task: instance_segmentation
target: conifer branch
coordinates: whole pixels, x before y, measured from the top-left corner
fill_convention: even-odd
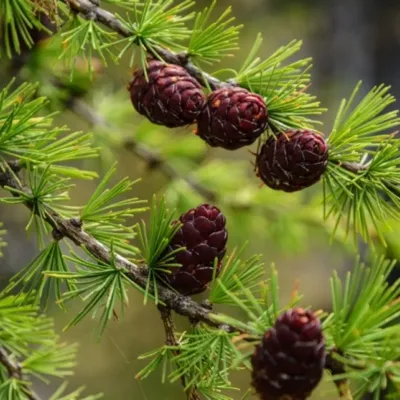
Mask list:
[[[188,297],[180,294],[166,287],[159,283],[157,287],[158,293],[158,298],[161,304],[165,305],[160,310],[166,334],[166,338],[169,343],[177,343],[173,327],[173,322],[164,310],[170,313],[172,309],[178,314],[187,318],[191,321],[197,321],[202,322],[212,327],[223,330],[230,333],[234,332],[243,333],[247,333],[233,325],[218,322],[211,315],[219,316],[206,304],[200,304]],[[70,239],[75,245],[84,247],[96,258],[106,263],[110,263],[112,255],[109,250],[101,243],[82,229],[81,224],[75,219],[65,219],[59,214],[53,210],[49,210],[49,216],[46,221],[54,228],[53,237],[59,240],[66,238]],[[145,265],[138,265],[117,254],[113,254],[115,264],[127,271],[127,277],[142,288],[146,288],[148,284],[148,272]],[[25,190],[11,172],[0,172],[0,186],[13,188],[21,191]],[[344,368],[340,361],[334,359],[334,363],[329,363],[329,360],[333,360],[332,355],[328,353],[326,368],[330,370],[333,375],[343,372]],[[347,381],[335,381],[338,391],[342,399],[352,400]],[[18,163],[10,162],[10,169],[18,171],[22,168]],[[24,203],[31,210],[33,210],[33,204]],[[196,400],[199,398],[191,397],[190,400]],[[33,397],[32,400],[40,400]]]
[[[7,370],[9,377],[15,378],[17,379],[21,379],[22,374],[21,373],[21,368],[19,364],[12,360],[6,350],[2,347],[0,347],[0,362]]]
[[[159,304],[158,309],[159,309],[164,328],[166,339],[166,344],[170,346],[179,346],[179,343],[175,333],[175,326],[172,318],[171,311],[170,309]]]
[[[117,254],[111,254],[109,250],[101,243],[82,229],[81,224],[75,219],[65,219],[53,210],[49,210],[49,216],[46,221],[53,227],[54,231],[53,236],[60,240],[64,238],[70,239],[75,245],[84,247],[96,258],[106,263],[112,262],[111,258],[114,257],[114,261],[115,265],[122,268],[127,271],[126,276],[133,282],[142,288],[146,288],[148,284],[148,272],[145,265],[138,265]],[[223,330],[230,333],[236,332],[241,333],[247,333],[231,324],[217,322],[218,314],[214,312],[207,304],[200,304],[188,297],[180,294],[166,287],[159,283],[157,287],[159,303],[165,305],[162,309],[161,315],[163,320],[167,341],[177,343],[173,327],[173,323],[169,316],[163,311],[167,309],[169,314],[172,309],[178,314],[187,318],[191,321],[197,321],[202,322],[212,327]],[[15,179],[8,176],[9,173],[0,172],[0,186],[13,188],[22,191],[24,190],[20,183]],[[348,400],[352,400],[351,393],[348,387],[348,381],[335,381],[339,393],[342,399]],[[333,360],[331,354],[328,354],[326,368],[330,370],[333,375],[338,374],[344,368],[340,361],[335,360],[334,364],[329,364],[328,360]],[[33,210],[33,204],[24,203],[31,210]],[[198,400],[198,397],[192,397],[188,400]],[[31,400],[40,400],[32,396]],[[215,320],[212,315],[216,316]]]
[[[56,232],[56,237],[60,239],[65,237],[71,240],[75,245],[84,247],[96,258],[107,264],[111,264],[113,256],[115,265],[127,271],[126,276],[133,282],[144,289],[148,288],[148,273],[145,265],[138,265],[117,254],[112,255],[109,249],[82,229],[81,224],[77,223],[76,219],[66,219],[54,210],[48,209],[46,221]],[[211,310],[201,305],[190,298],[182,295],[164,286],[160,283],[158,286],[158,297],[160,302],[164,304],[177,313],[190,319],[200,321],[210,326],[230,332],[242,332],[232,325],[218,322],[211,317]],[[10,172],[0,172],[0,186],[27,192],[18,181],[14,178]],[[25,201],[25,206],[34,212],[34,204]]]
[[[97,21],[123,37],[128,37],[133,36],[127,27],[116,17],[110,12],[100,7],[91,0],[63,0],[74,12],[82,14],[85,18]],[[216,89],[222,87],[231,85],[231,83],[224,82],[203,71],[189,61],[187,53],[176,53],[164,48],[155,45],[154,47],[145,49],[154,56],[160,57],[165,61],[172,64],[179,65],[186,69],[187,72],[196,79],[204,86],[208,86],[212,89]]]
[[[170,346],[179,347],[179,342],[176,336],[174,323],[170,309],[166,307],[159,305],[158,308],[159,309],[164,328],[166,340],[166,345]],[[201,400],[200,395],[195,387],[191,389],[189,394],[188,392],[188,400]],[[186,383],[185,376],[182,376],[181,379],[183,387],[186,387]],[[180,352],[178,350],[173,352],[176,355]]]
[[[51,227],[53,240],[51,249],[57,249],[61,266],[47,272],[45,258],[50,251],[46,249],[40,256],[42,265],[32,263],[28,269],[35,274],[72,281],[78,276],[83,283],[79,289],[63,293],[63,299],[70,300],[82,293],[87,293],[88,304],[74,319],[69,326],[76,324],[109,295],[101,319],[101,332],[105,327],[119,301],[124,308],[127,297],[125,284],[130,284],[144,293],[146,302],[148,297],[154,298],[163,322],[166,344],[156,351],[156,361],[144,370],[142,376],[149,376],[160,360],[170,361],[177,368],[171,375],[171,383],[180,378],[189,400],[199,400],[204,390],[216,391],[230,389],[226,371],[249,354],[242,354],[237,341],[247,341],[252,348],[250,332],[259,337],[279,314],[276,275],[272,274],[270,286],[261,292],[272,303],[265,308],[252,293],[263,267],[256,259],[243,263],[230,260],[223,267],[230,267],[231,275],[214,276],[209,298],[213,304],[237,303],[252,321],[244,323],[222,314],[213,313],[211,307],[180,294],[159,282],[157,273],[162,267],[179,266],[173,259],[174,251],[161,260],[173,236],[173,213],[158,212],[147,230],[144,221],[139,234],[142,241],[142,250],[130,245],[128,241],[134,234],[133,229],[118,236],[113,229],[119,221],[132,216],[137,209],[107,212],[113,207],[135,204],[122,201],[110,205],[110,199],[126,192],[134,182],[123,181],[112,189],[103,190],[112,173],[108,173],[93,195],[93,199],[83,208],[56,205],[68,199],[62,192],[71,186],[61,179],[46,191],[39,189],[58,177],[47,173],[52,169],[62,171],[68,168],[59,162],[94,154],[88,150],[63,154],[76,147],[80,149],[80,141],[74,139],[62,147],[62,157],[53,152],[46,158],[45,140],[52,140],[60,132],[56,129],[43,136],[35,152],[28,156],[35,142],[32,137],[50,122],[50,118],[41,123],[26,124],[35,113],[35,103],[24,104],[25,96],[13,95],[5,110],[15,105],[4,125],[13,135],[4,149],[15,147],[19,151],[4,151],[4,157],[20,157],[18,161],[0,163],[0,186],[12,193],[3,202],[23,204],[30,209],[34,222],[40,222],[39,237]],[[254,57],[262,41],[258,40],[235,79],[221,81],[202,71],[196,63],[218,59],[219,53],[235,47],[228,38],[237,38],[237,28],[233,28],[231,36],[223,35],[224,23],[212,35],[214,24],[202,38],[204,24],[195,25],[190,45],[186,51],[174,42],[188,38],[190,32],[183,22],[196,15],[177,16],[189,7],[190,0],[164,14],[165,8],[155,8],[155,14],[163,16],[159,25],[153,15],[153,1],[144,2],[134,23],[100,7],[100,0],[61,0],[73,13],[71,30],[61,33],[67,48],[77,49],[61,56],[71,60],[87,52],[90,69],[93,50],[107,63],[102,50],[113,56],[109,46],[126,43],[125,49],[116,58],[121,59],[126,49],[133,47],[132,63],[139,48],[142,67],[146,71],[146,59],[148,55],[182,67],[204,86],[210,89],[240,85],[262,95],[268,105],[270,128],[273,132],[318,123],[306,116],[320,114],[322,110],[314,97],[304,93],[309,83],[308,58],[281,68],[281,63],[300,48],[300,42],[292,42],[264,61]],[[387,215],[383,198],[386,193],[396,207],[400,208],[398,193],[393,193],[400,179],[397,159],[398,143],[381,146],[377,134],[400,124],[395,112],[378,117],[379,112],[395,99],[385,95],[387,88],[374,89],[350,116],[344,118],[352,101],[343,102],[329,140],[330,155],[325,154],[328,168],[325,178],[334,204],[326,215],[338,215],[336,229],[347,208],[354,213],[347,226],[354,225],[365,237],[369,237],[369,219],[374,224],[379,235],[378,222]],[[372,278],[365,288],[366,295],[347,301],[358,288],[349,284],[343,297],[337,280],[332,280],[334,312],[326,320],[336,347],[329,349],[324,367],[331,372],[340,399],[353,400],[349,384],[354,376],[348,370],[348,361],[371,355],[368,344],[388,353],[384,360],[390,363],[397,358],[381,344],[390,338],[391,329],[382,327],[397,318],[399,309],[390,301],[395,289],[390,291],[382,284],[387,277],[385,266],[380,269],[381,284]],[[186,176],[150,148],[131,138],[122,142],[123,147],[145,161],[150,169],[157,168],[171,179],[182,179],[195,191],[212,203],[218,196],[191,176]],[[15,359],[11,346],[0,347],[0,363],[2,372],[26,399],[40,400],[31,390],[25,376],[35,376],[35,365],[29,367],[29,361]],[[93,125],[105,129],[119,129],[80,98],[66,92],[62,98],[66,107]],[[196,327],[185,336],[177,336],[171,311],[184,316],[191,322],[201,322],[215,329],[204,326]],[[68,239],[94,259],[93,264],[78,256],[66,257],[59,248],[59,240]],[[54,371],[63,377],[71,352],[54,361]],[[140,29],[140,18],[145,22],[158,29],[157,34],[148,34]],[[377,316],[358,326],[369,304]],[[393,379],[377,362],[377,372],[360,364],[366,374],[372,372]],[[78,274],[63,267],[64,258],[82,268]],[[364,153],[374,154],[368,150],[371,140],[375,145],[376,151],[370,162],[365,162]],[[23,184],[18,172],[28,168],[29,186]],[[119,254],[140,254],[140,261]],[[349,335],[355,330],[364,333],[355,339]],[[374,294],[370,289],[376,281],[376,288],[384,288]],[[14,124],[21,123],[23,129],[13,131]],[[83,41],[73,40],[78,31]],[[347,306],[365,303],[365,308]],[[367,351],[356,354],[363,344]],[[240,296],[249,293],[250,302]],[[118,35],[123,36],[116,43],[112,39]],[[55,79],[54,86],[64,89]],[[44,168],[45,172],[38,177],[37,172]],[[80,218],[71,218],[81,210]],[[25,281],[30,283],[29,275],[24,275]],[[135,0],[132,11],[137,12]],[[19,135],[27,131],[33,135]],[[114,237],[119,246],[114,248]],[[208,374],[210,364],[214,371]],[[129,246],[135,249],[124,252]]]
[[[131,138],[124,141],[123,145],[125,149],[131,152],[145,161],[150,169],[158,169],[168,178],[172,180],[177,180],[182,179],[196,192],[203,197],[209,202],[213,203],[217,197],[215,192],[202,185],[196,178],[190,175],[183,175],[173,166],[166,160],[150,149],[146,146],[138,142],[132,138]],[[72,96],[67,103],[67,107],[76,114],[94,126],[115,130],[118,129],[107,121],[88,104],[81,100]]]
[[[20,162],[16,161],[11,161],[7,163],[8,170],[6,170],[2,172],[0,168],[0,187],[4,187],[6,186],[13,187],[18,186],[18,182],[16,182],[14,173],[15,174],[16,174],[21,170],[21,166]]]
[[[346,372],[345,371],[343,363],[333,357],[335,352],[333,349],[331,352],[327,354],[325,368],[331,372],[332,376],[336,375],[340,375]],[[334,379],[334,383],[336,387],[341,400],[353,400],[348,379]]]
[[[15,379],[19,381],[23,381],[22,369],[18,362],[14,361],[3,347],[0,347],[0,364],[6,368],[8,375],[10,379]],[[24,393],[26,397],[30,400],[42,400],[34,392],[24,385]]]

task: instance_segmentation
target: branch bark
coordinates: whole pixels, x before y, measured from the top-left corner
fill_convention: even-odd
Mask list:
[[[17,161],[11,161],[6,164],[2,166],[0,163],[0,187],[8,186],[10,187],[14,187],[19,185],[16,179],[18,173],[21,169],[21,164]]]
[[[332,376],[342,374],[346,372],[343,365],[341,362],[334,358],[335,350],[331,350],[333,351],[327,355],[325,367],[327,369],[331,372]],[[338,379],[334,381],[334,385],[335,384],[339,395],[341,400],[353,400],[348,379]]]
[[[18,362],[14,361],[10,355],[4,347],[0,347],[0,363],[6,368],[8,375],[10,379],[15,379],[19,381],[23,381],[23,376],[22,369]],[[26,397],[30,400],[40,400],[40,398],[31,390],[24,384],[24,393]]]
[[[166,340],[166,344],[170,346],[179,347],[179,342],[176,336],[174,323],[171,311],[169,308],[159,305],[158,308],[159,309],[164,328]],[[187,394],[188,400],[202,400],[195,386]],[[186,380],[184,376],[182,376],[181,380],[184,388],[186,387]],[[177,356],[179,353],[179,349],[175,353]]]
[[[192,76],[201,84],[214,90],[223,87],[232,85],[233,84],[221,81],[211,75],[206,73],[190,62],[186,53],[176,53],[158,46],[146,48],[147,52],[157,58],[160,56],[162,59],[169,63],[182,66]],[[82,14],[85,18],[97,21],[123,37],[128,37],[132,36],[132,32],[113,14],[106,10],[101,8],[96,4],[90,0],[63,0],[74,12]]]

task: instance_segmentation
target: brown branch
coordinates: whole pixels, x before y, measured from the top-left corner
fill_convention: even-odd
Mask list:
[[[10,187],[14,187],[19,184],[16,180],[16,174],[20,171],[22,167],[20,162],[18,161],[11,161],[4,165],[0,164],[0,187],[8,186]]]
[[[166,344],[169,346],[179,347],[179,342],[176,336],[174,322],[172,316],[171,310],[170,308],[159,305],[158,308],[159,309],[164,328],[166,340]],[[190,388],[190,393],[187,393],[188,400],[201,400],[201,398],[196,387]],[[186,388],[186,381],[185,376],[182,376],[181,379],[183,387]],[[173,354],[177,355],[179,354],[179,350],[175,350]]]
[[[327,356],[325,366],[326,370],[327,369],[331,372],[332,376],[341,374],[345,373],[344,364],[335,358],[335,350],[332,350]],[[333,380],[341,400],[353,400],[352,394],[350,389],[350,385],[348,379],[335,379]]]
[[[8,375],[10,379],[15,379],[19,381],[23,381],[23,376],[22,369],[19,363],[13,360],[11,356],[4,347],[0,347],[0,364],[4,366],[7,371]],[[32,391],[28,388],[25,383],[23,391],[26,397],[30,400],[40,400],[40,398]]]
[[[126,274],[132,282],[144,289],[147,287],[148,272],[144,265],[138,265],[119,255],[113,255],[114,258],[112,262],[110,250],[82,229],[75,219],[65,219],[57,212],[48,208],[47,213],[46,222],[57,231],[57,237],[65,237],[71,240],[75,245],[84,247],[96,258],[108,264],[113,262],[120,267],[126,270]],[[211,316],[211,310],[201,305],[190,298],[182,295],[164,286],[160,283],[158,286],[158,297],[161,302],[177,313],[190,319],[203,322],[210,326],[230,332],[240,332],[240,330],[233,326],[216,322]],[[12,178],[10,172],[0,172],[0,186],[7,187],[27,192],[16,179]],[[30,202],[25,202],[25,206],[34,211],[34,204]],[[151,292],[154,289],[150,287]]]
[[[108,11],[101,8],[91,0],[62,0],[67,3],[74,12],[82,14],[85,18],[97,21],[123,37],[131,37],[133,35],[126,25],[121,22],[115,15]],[[211,75],[204,72],[188,60],[188,55],[185,53],[176,53],[158,46],[151,47],[145,49],[156,58],[160,57],[165,61],[169,63],[179,65],[186,69],[187,72],[196,79],[204,86],[208,86],[212,89],[216,89],[221,87],[233,85],[231,83],[227,83],[219,80]]]
[[[146,146],[139,143],[133,139],[129,139],[124,141],[124,148],[133,153],[145,161],[150,168],[157,168],[168,178],[172,180],[177,179],[177,180],[181,179],[187,183],[191,188],[209,202],[212,203],[216,200],[216,193],[203,185],[193,176],[189,175],[183,175],[167,161],[161,157],[155,152],[151,150]],[[115,131],[119,128],[113,126],[100,115],[88,104],[83,101],[72,96],[66,104],[69,109],[90,123],[91,125]]]

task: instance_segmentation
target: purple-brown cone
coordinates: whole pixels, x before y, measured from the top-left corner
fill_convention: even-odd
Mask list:
[[[290,130],[279,134],[275,137],[271,136],[261,148],[256,159],[256,169],[258,175],[266,185],[273,189],[280,190],[287,192],[292,192],[304,189],[318,182],[326,169],[328,161],[328,147],[322,136],[310,130]]]
[[[180,66],[169,64],[165,64],[159,61],[154,60],[150,60],[147,69],[148,81],[142,69],[135,71],[133,78],[129,86],[131,100],[137,112],[145,116],[155,124],[164,125],[171,128],[192,124],[196,119],[200,113],[205,101],[205,97],[199,83]]]
[[[283,313],[277,320],[274,326],[266,332],[261,342],[256,348],[252,358],[252,384],[262,400],[306,400],[321,380],[325,363],[325,343],[319,319],[310,311],[299,308],[295,308]]]
[[[266,130],[268,121],[268,112],[264,101],[262,97],[243,88],[236,87],[219,89],[211,93],[208,98],[205,106],[198,119],[198,129],[197,134],[212,147],[221,147],[231,151],[251,144]]]
[[[182,226],[172,239],[168,251],[170,251],[186,246],[186,250],[177,253],[174,260],[182,266],[177,268],[171,268],[171,274],[165,274],[165,278],[170,285],[182,294],[188,295],[200,293],[204,291],[212,280],[214,265],[214,260],[218,259],[217,272],[218,275],[221,267],[220,263],[225,254],[228,235],[225,225],[226,221],[224,216],[217,207],[207,204],[203,204],[189,211],[181,216],[179,220]]]

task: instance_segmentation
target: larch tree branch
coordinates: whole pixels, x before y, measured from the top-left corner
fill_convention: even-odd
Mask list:
[[[148,282],[148,274],[146,265],[138,265],[119,255],[112,254],[108,248],[85,231],[76,219],[67,219],[52,209],[47,209],[48,215],[45,220],[53,229],[57,239],[69,238],[75,245],[85,247],[92,256],[108,264],[112,261],[118,266],[124,269],[128,278],[139,287],[146,289]],[[162,305],[159,306],[166,335],[166,342],[172,345],[179,345],[176,338],[171,313],[171,309],[192,321],[200,321],[212,327],[229,332],[245,333],[234,326],[226,324],[221,324],[212,318],[210,309],[196,302],[189,297],[183,296],[159,283],[158,288],[158,296]],[[133,152],[147,162],[149,166],[157,167],[168,177],[174,179],[183,179],[196,191],[211,202],[215,199],[215,194],[202,186],[193,177],[184,177],[172,166],[158,155],[136,141],[132,140],[125,143],[125,148]],[[96,0],[61,0],[70,7],[73,12],[81,14],[85,18],[97,21],[123,37],[129,37],[133,34],[121,21],[110,12],[101,8]],[[160,57],[169,63],[181,66],[204,86],[214,89],[232,85],[235,82],[224,82],[206,73],[189,61],[188,53],[176,53],[158,46],[151,48],[147,48],[148,53],[155,57]],[[77,98],[71,98],[68,106],[71,110],[85,119],[91,124],[105,128],[114,128],[88,105]],[[8,169],[0,171],[0,187],[15,189],[28,192],[21,184],[17,176],[22,166],[17,162],[11,162]],[[0,347],[0,364],[4,365],[10,377],[22,380],[22,374],[20,366],[12,360],[5,350]],[[329,354],[326,367],[334,375],[344,373],[344,366]],[[342,399],[352,400],[347,381],[336,380],[335,384]],[[354,173],[358,173],[368,168],[368,165],[353,163],[337,163],[340,167]],[[32,400],[41,400],[27,388],[27,397]],[[199,400],[198,391],[192,390],[190,400]],[[25,202],[25,206],[34,212],[34,203]]]
[[[205,72],[189,61],[189,56],[186,52],[181,53],[177,53],[159,46],[146,47],[147,52],[156,58],[160,57],[165,61],[169,63],[181,66],[201,84],[214,90],[218,88],[231,86],[236,84],[233,80],[225,82],[220,80]],[[131,37],[132,33],[115,15],[99,6],[98,1],[94,0],[63,0],[74,12],[79,13],[86,18],[94,20],[102,24],[123,37]],[[169,164],[157,158],[157,155],[150,153],[133,141],[132,143],[127,142],[126,147],[131,150],[141,157],[153,160],[167,176],[174,177],[180,174]],[[356,174],[367,169],[368,165],[359,163],[341,162],[337,164],[342,168]],[[206,189],[198,185],[198,183],[189,176],[185,181],[193,188],[206,198],[212,200],[213,194]],[[155,160],[151,156],[156,156]]]
[[[138,265],[117,254],[111,254],[109,249],[85,231],[79,223],[74,219],[66,219],[54,210],[47,208],[47,214],[46,221],[56,232],[56,237],[61,238],[65,237],[72,241],[75,245],[85,247],[90,253],[94,257],[108,264],[112,262],[112,256],[116,265],[124,269],[128,278],[135,284],[144,289],[148,286],[148,273],[145,265]],[[218,323],[212,318],[210,309],[203,306],[193,300],[174,291],[159,283],[158,288],[158,297],[161,303],[173,310],[177,313],[194,321],[203,322],[208,325],[215,328],[222,329],[228,332],[242,332],[234,326]],[[15,177],[16,173],[12,171],[0,172],[0,185],[6,189],[8,187],[22,191],[28,192]],[[34,204],[25,201],[25,206],[34,211]]]
[[[23,372],[20,364],[16,361],[13,358],[4,347],[0,346],[0,364],[4,366],[7,371],[9,378],[19,380],[17,381],[23,382]],[[26,385],[24,385],[24,393],[26,397],[30,400],[41,400],[41,398],[37,395]]]
[[[57,212],[48,208],[48,214],[46,221],[53,229],[53,236],[58,240],[66,238],[72,241],[75,245],[85,247],[93,257],[107,264],[113,262],[126,271],[126,276],[135,284],[144,289],[148,286],[148,273],[146,265],[139,265],[132,262],[118,254],[111,254],[110,250],[83,229],[81,224],[75,218],[71,219],[65,219]],[[196,322],[202,322],[214,328],[220,329],[230,333],[246,334],[246,332],[232,325],[226,324],[221,324],[212,318],[212,314],[219,315],[213,312],[209,304],[201,304],[168,288],[159,282],[157,288],[159,301],[160,299],[159,310],[163,311],[161,314],[166,334],[167,341],[176,340],[173,324],[171,317],[165,314],[166,309],[170,315],[171,310],[182,316],[187,317],[191,323]],[[0,172],[0,187],[7,189],[7,187],[27,192],[16,177],[21,168],[19,162],[9,162],[9,170]],[[340,362],[335,360],[334,368],[327,362],[326,368],[330,370],[333,375],[344,372],[344,367]],[[343,399],[352,400],[350,397],[342,397],[349,394],[346,390],[345,382],[341,382],[336,386]],[[34,204],[25,201],[25,206],[34,211]],[[190,400],[198,400],[198,397],[191,397]],[[33,396],[30,400],[41,400]],[[334,359],[328,354],[328,360]],[[197,396],[197,391],[194,391],[193,396]],[[150,284],[150,292],[154,291]],[[19,195],[13,193],[14,197]]]
[[[63,0],[74,12],[79,13],[85,18],[97,21],[123,37],[128,37],[132,36],[132,32],[112,13],[98,6],[97,2],[89,0]],[[145,49],[156,58],[160,57],[165,61],[172,64],[179,65],[186,69],[186,71],[204,86],[209,87],[213,90],[219,88],[232,85],[232,83],[222,81],[203,71],[189,61],[189,56],[185,53],[177,53],[155,45],[154,47]]]

